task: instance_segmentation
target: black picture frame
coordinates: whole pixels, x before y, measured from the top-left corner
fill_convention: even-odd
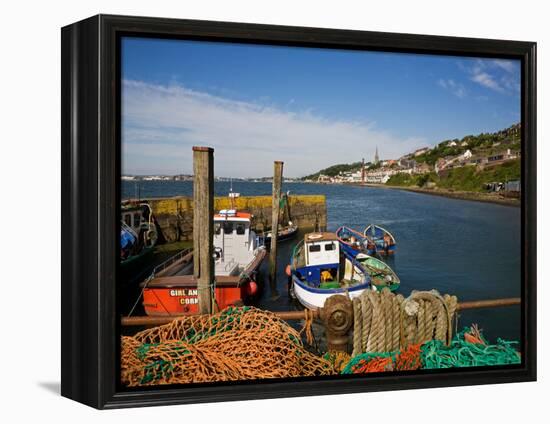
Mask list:
[[[529,381],[536,381],[536,42],[525,42],[296,27],[205,21],[98,15],[62,28],[62,107],[61,112],[62,176],[62,366],[61,395],[96,408],[111,408],[298,396]],[[117,275],[120,192],[120,53],[120,37],[126,35],[151,37],[225,41],[324,48],[508,58],[521,60],[522,202],[521,209],[522,231],[522,364],[518,366],[426,372],[419,374],[393,373],[385,375],[304,379],[197,385],[134,390],[122,390],[119,386],[119,318],[117,312],[116,273]]]

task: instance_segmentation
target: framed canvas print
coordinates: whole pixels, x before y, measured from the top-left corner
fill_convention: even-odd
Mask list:
[[[62,395],[97,408],[107,408],[526,381],[536,379],[536,43],[168,19],[99,15],[62,28]]]

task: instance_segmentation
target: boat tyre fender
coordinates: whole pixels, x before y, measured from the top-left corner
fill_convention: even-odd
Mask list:
[[[153,246],[156,244],[158,237],[157,231],[156,230],[151,228],[152,229],[147,230],[145,234],[146,244],[148,246]]]

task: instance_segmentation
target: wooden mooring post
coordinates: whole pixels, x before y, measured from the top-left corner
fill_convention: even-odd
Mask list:
[[[194,172],[193,195],[193,238],[194,260],[194,276],[197,282],[199,313],[204,314],[212,314],[213,306],[214,259],[213,254],[213,227],[214,197],[213,148],[193,146],[193,168]]]
[[[272,299],[277,299],[279,295],[277,287],[277,243],[279,226],[281,191],[283,168],[283,161],[274,161],[274,170],[272,190],[272,214],[271,237],[269,273],[270,290]]]

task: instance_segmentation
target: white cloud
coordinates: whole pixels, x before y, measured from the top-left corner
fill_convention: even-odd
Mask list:
[[[518,65],[518,64],[519,63],[508,60],[498,59],[494,59],[496,60],[492,60],[492,64],[504,70],[509,73],[514,73],[518,71],[519,70]]]
[[[438,85],[445,89],[449,90],[452,94],[459,98],[463,98],[466,97],[466,91],[465,87],[461,84],[456,82],[452,79],[439,79],[438,81]]]
[[[485,87],[493,90],[499,92],[504,92],[504,90],[500,84],[495,80],[493,76],[485,72],[475,72],[471,79],[475,82]]]
[[[478,59],[470,68],[459,61],[459,67],[466,72],[470,74],[471,81],[491,90],[503,94],[509,94],[518,93],[520,90],[519,78],[520,74],[519,62],[501,59],[487,60]]]
[[[192,168],[191,149],[192,145],[207,145],[215,148],[215,174],[221,176],[249,177],[271,175],[273,160],[285,160],[285,176],[302,176],[333,164],[360,161],[362,157],[371,158],[377,145],[384,158],[397,157],[423,145],[427,141],[417,138],[400,138],[377,128],[370,122],[335,120],[316,115],[310,111],[290,112],[257,103],[236,101],[189,89],[179,85],[155,85],[137,81],[125,80],[123,86],[123,173],[190,173]]]

